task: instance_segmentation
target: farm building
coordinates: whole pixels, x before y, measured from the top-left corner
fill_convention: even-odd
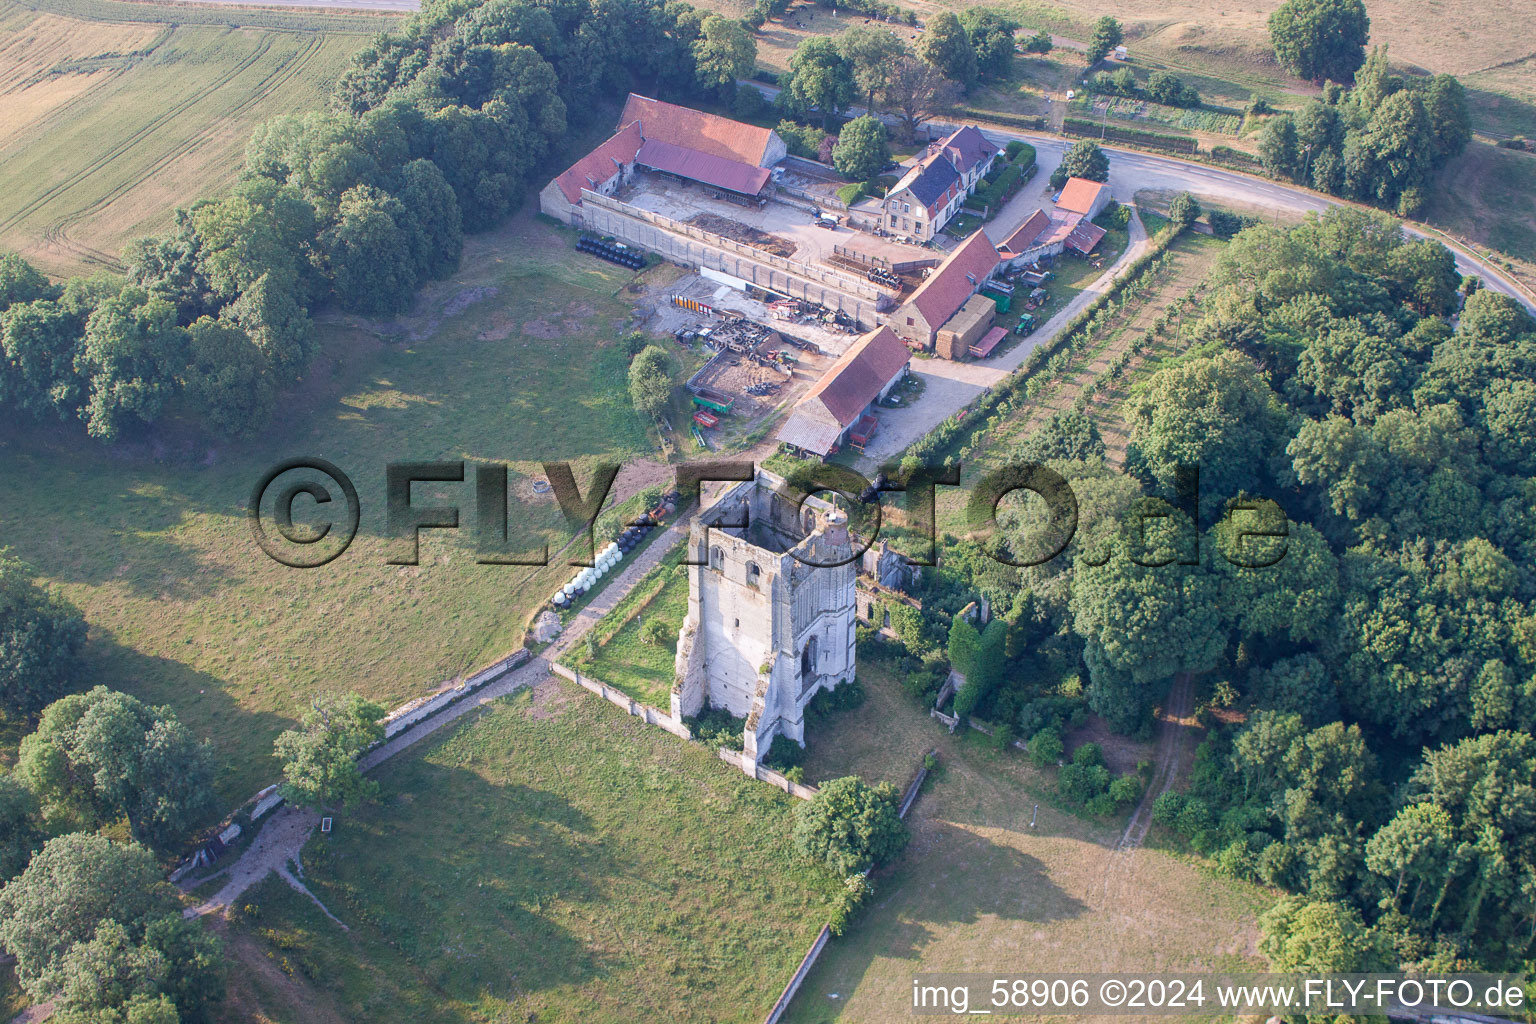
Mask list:
[[[1011,266],[1035,263],[1042,257],[1070,251],[1085,255],[1092,252],[1107,232],[1091,222],[1103,210],[1110,200],[1110,190],[1107,184],[1075,177],[1069,179],[1056,200],[1054,216],[1049,216],[1042,210],[1038,210],[998,247],[1001,258]]]
[[[706,185],[732,198],[755,199],[770,182],[770,168],[784,158],[787,150],[781,138],[771,130],[630,93],[616,133],[553,180],[540,193],[540,211],[573,226],[581,226],[581,197],[583,189],[607,195],[627,181],[638,168]]]
[[[951,252],[912,294],[906,303],[896,309],[888,321],[890,328],[910,346],[920,350],[932,350],[937,333],[986,282],[999,265],[999,253],[983,232],[978,231]]]
[[[882,227],[887,234],[926,242],[932,239],[954,215],[994,163],[998,150],[975,126],[965,126],[929,146],[924,154],[893,188],[883,203]]]
[[[862,443],[870,437],[874,428],[872,409],[905,375],[912,355],[906,346],[888,327],[881,327],[863,336],[829,368],[827,372],[799,401],[777,434],[777,438],[800,452],[824,457],[835,452],[846,442]]]

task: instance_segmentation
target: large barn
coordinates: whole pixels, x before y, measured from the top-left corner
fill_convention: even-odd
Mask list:
[[[911,354],[906,345],[887,327],[881,327],[863,336],[838,359],[821,379],[802,397],[778,432],[777,439],[788,444],[801,453],[824,457],[834,453],[845,443],[861,444],[872,435],[874,428],[873,407],[905,377]]]
[[[616,133],[553,180],[540,192],[540,211],[573,226],[580,226],[583,189],[609,196],[639,168],[696,182],[737,198],[753,200],[769,185],[771,168],[786,156],[785,142],[772,130],[630,93]]]

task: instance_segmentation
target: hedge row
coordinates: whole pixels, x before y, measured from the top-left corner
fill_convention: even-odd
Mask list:
[[[1106,139],[1134,144],[1156,149],[1189,154],[1196,153],[1198,143],[1193,138],[1168,135],[1132,128],[1107,125],[1089,119],[1066,117],[1063,124],[1063,131],[1067,134],[1079,136],[1100,136]]]
[[[1223,145],[1216,145],[1210,152],[1210,157],[1216,162],[1246,169],[1256,169],[1262,167],[1262,161],[1255,155]]]
[[[957,108],[954,112],[955,116],[961,119],[986,121],[1034,131],[1044,131],[1048,125],[1044,116],[1027,116],[977,110],[968,108]]]
[[[1155,238],[1152,248],[1138,259],[1095,301],[1083,309],[1052,339],[1032,352],[1021,368],[1013,372],[1001,383],[980,395],[972,405],[943,421],[909,447],[903,462],[911,459],[920,464],[934,464],[958,448],[963,437],[990,418],[1000,407],[1025,393],[1027,382],[1055,355],[1065,349],[1076,349],[1098,326],[1089,327],[1103,308],[1115,301],[1158,260],[1178,236],[1178,231],[1167,230]]]

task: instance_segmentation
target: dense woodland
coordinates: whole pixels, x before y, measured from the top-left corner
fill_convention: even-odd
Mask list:
[[[998,620],[979,635],[1000,662],[976,692],[956,695],[955,711],[987,719],[1053,764],[1064,735],[1095,711],[1119,731],[1148,734],[1152,711],[1180,675],[1195,677],[1209,730],[1188,792],[1159,799],[1157,817],[1232,874],[1284,887],[1297,895],[1266,919],[1267,944],[1277,966],[1354,971],[1403,965],[1521,969],[1536,933],[1536,410],[1536,322],[1512,299],[1460,280],[1450,253],[1437,242],[1409,239],[1387,215],[1337,209],[1294,228],[1254,225],[1238,234],[1220,258],[1189,331],[1190,352],[1136,386],[1126,410],[1132,429],[1125,473],[1107,469],[1094,422],[1080,412],[1062,413],[1010,452],[1015,462],[1043,461],[1068,479],[1077,497],[1078,531],[1067,550],[1043,564],[1017,568],[992,558],[1031,562],[1053,526],[1039,500],[1003,507],[1001,547],[950,538],[919,588],[925,610],[892,616],[909,656],[908,688],[930,701],[961,626],[947,619],[975,597],[987,597]],[[1109,776],[1068,802],[1110,811]],[[1181,466],[1199,466],[1197,499]]]

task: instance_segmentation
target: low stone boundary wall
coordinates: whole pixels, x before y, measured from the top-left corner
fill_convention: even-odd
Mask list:
[[[405,729],[431,716],[451,704],[474,692],[509,671],[527,662],[532,654],[525,648],[520,648],[466,679],[451,681],[437,692],[406,703],[390,712],[385,719],[385,740],[390,739]]]
[[[685,740],[693,740],[693,735],[686,724],[655,708],[637,701],[628,695],[601,682],[582,676],[580,672],[554,662],[551,666],[553,672],[579,685],[585,689],[622,708],[630,715],[642,718],[647,724],[657,726]]]
[[[765,1024],[778,1024],[791,1003],[794,996],[819,957],[831,937],[830,926],[824,925],[793,976],[765,1020]]]
[[[936,756],[938,752],[936,748],[924,755],[924,760],[920,765],[917,773],[904,795],[898,810],[898,817],[904,820],[914,803],[929,772],[926,761],[929,756]]]
[[[781,773],[754,762],[741,752],[722,747],[717,752],[722,760],[739,768],[745,773],[760,781],[766,782],[798,799],[809,800],[819,792],[818,788],[794,782]]]

